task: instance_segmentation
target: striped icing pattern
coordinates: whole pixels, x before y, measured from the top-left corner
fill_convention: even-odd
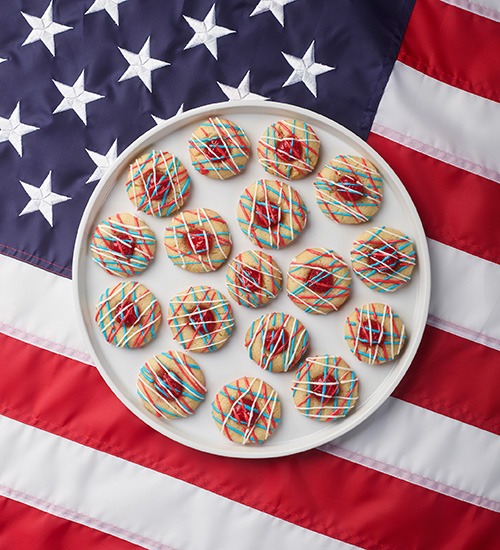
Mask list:
[[[282,273],[278,266],[271,256],[261,251],[246,251],[235,257],[229,264],[226,279],[226,283],[229,293],[238,304],[252,308],[256,308],[264,306],[277,296],[282,287]]]
[[[308,417],[322,421],[329,421],[345,417],[356,404],[358,397],[358,379],[350,367],[338,356],[323,355],[323,356],[308,357],[299,369],[292,385],[292,394],[295,405],[299,412]]]
[[[281,120],[269,126],[258,142],[258,149],[259,161],[268,173],[287,179],[298,179],[304,177],[314,169],[318,160],[320,141],[312,128],[302,121],[295,119],[293,120]]]
[[[95,319],[107,342],[114,344],[118,347],[131,348],[142,347],[156,336],[162,319],[161,309],[158,300],[145,286],[137,282],[120,283],[106,290],[101,296],[96,308]],[[132,316],[134,322],[130,324],[126,322],[127,316]]]
[[[244,167],[250,155],[250,148],[248,140],[244,132],[240,127],[229,120],[217,117],[211,117],[202,123],[192,135],[189,141],[190,153],[194,167],[202,174],[214,178],[225,179],[239,173]]]
[[[409,237],[394,229],[384,226],[372,228],[364,232],[353,244],[351,255],[353,270],[363,283],[371,289],[381,292],[392,292],[404,285],[410,280],[413,269],[416,263],[416,255],[413,243]]]
[[[137,391],[146,408],[157,416],[169,419],[181,418],[192,415],[197,407],[204,399],[207,390],[204,384],[204,377],[198,364],[191,357],[176,351],[168,351],[157,355],[150,359],[141,367],[137,381]]]
[[[407,339],[405,326],[388,305],[379,303],[370,303],[355,309],[347,318],[345,326],[345,339],[351,351],[357,359],[370,364],[378,364],[390,361],[400,353]]]
[[[304,354],[309,346],[309,334],[303,324],[296,318],[282,312],[277,312],[264,315],[252,323],[245,336],[245,345],[248,349],[249,357],[263,369],[273,372],[287,372],[295,366]]]
[[[274,389],[262,380],[255,378],[242,377],[224,386],[217,395],[212,404],[212,416],[221,431],[228,439],[242,444],[253,443],[262,444],[277,428],[280,422],[281,409],[278,394]],[[241,421],[236,411],[238,407],[246,409],[247,423]]]
[[[362,223],[367,221],[378,211],[382,198],[382,178],[372,163],[363,158],[345,155],[339,155],[320,171],[315,182],[317,202],[322,212],[327,216],[340,223]],[[338,191],[347,192],[350,188],[342,179],[350,178],[363,186],[363,195],[360,199],[358,194],[353,193],[352,198],[356,197],[359,200],[350,200],[345,195],[341,195]]]
[[[351,278],[348,266],[334,251],[323,248],[308,248],[293,259],[289,267],[287,289],[288,295],[293,302],[307,313],[320,314],[324,315],[338,310],[349,296],[351,289]],[[325,290],[316,288],[325,283]]]
[[[97,226],[91,240],[90,247],[92,258],[98,265],[110,274],[125,277],[139,273],[147,267],[155,255],[156,239],[148,225],[137,217],[127,213],[128,214],[117,214],[106,219]]]
[[[242,230],[252,242],[262,248],[281,248],[287,245],[298,237],[304,229],[307,219],[307,210],[298,192],[287,184],[277,181],[259,180],[245,190],[240,198],[238,210],[238,221]],[[278,222],[265,227],[262,222],[263,219],[278,220]]]
[[[215,351],[226,343],[232,332],[234,325],[234,321],[231,307],[227,299],[218,291],[207,286],[193,286],[184,292],[175,296],[170,300],[168,321],[173,337],[177,341],[188,351],[202,353]],[[207,310],[211,318],[210,322],[204,323],[201,313]]]
[[[129,197],[139,211],[159,217],[168,216],[178,211],[185,203],[190,193],[191,180],[186,169],[177,157],[165,151],[153,151],[139,158],[129,166],[129,178],[126,184],[126,189]]]
[[[202,272],[215,271],[225,263],[231,250],[232,242],[228,226],[222,217],[216,212],[209,209],[200,208],[195,210],[187,210],[172,219],[171,225],[166,229],[164,243],[169,257],[174,264],[189,271]],[[194,246],[195,234],[199,240],[199,244]]]

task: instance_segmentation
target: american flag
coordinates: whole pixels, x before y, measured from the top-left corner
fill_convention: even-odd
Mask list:
[[[497,0],[232,0],[10,0],[0,9],[0,287],[0,548],[118,548],[213,549],[298,548],[476,549],[498,548],[500,536],[500,402],[498,398],[500,333],[500,191],[500,63],[500,7]],[[179,112],[213,102],[237,99],[275,100],[305,107],[334,119],[368,141],[393,167],[413,197],[426,231],[433,267],[433,293],[427,327],[417,357],[400,385],[380,410],[352,433],[318,449],[279,459],[245,461],[208,455],[173,442],[145,426],[116,399],[94,367],[79,333],[71,303],[71,260],[78,223],[97,182],[121,152],[146,130]]]

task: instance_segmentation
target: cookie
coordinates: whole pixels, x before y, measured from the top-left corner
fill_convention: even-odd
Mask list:
[[[172,219],[171,225],[166,228],[164,243],[169,257],[174,264],[188,271],[196,273],[215,271],[225,263],[231,250],[232,243],[228,226],[221,216],[213,210],[201,208],[194,210],[186,210]]]
[[[402,350],[407,338],[405,328],[399,316],[387,305],[379,303],[370,303],[356,309],[348,317],[345,324],[345,338],[350,349],[358,360],[371,364],[380,364],[393,360]]]
[[[178,159],[168,152],[154,150],[136,159],[129,167],[129,178],[126,184],[126,188],[129,198],[139,211],[159,217],[164,217],[174,214],[184,205],[190,194],[191,181],[186,169]]]
[[[140,370],[137,381],[137,391],[145,408],[158,417],[169,419],[183,418],[192,415],[203,400],[207,391],[203,374],[197,363],[191,358],[183,353],[175,351],[168,351],[157,355],[147,361]]]
[[[257,378],[242,377],[224,386],[216,396],[212,404],[212,416],[223,434],[232,441],[242,444],[252,443],[256,444],[264,443],[280,424],[281,410],[280,401],[276,391],[267,383]]]
[[[309,346],[309,335],[302,323],[297,319],[285,313],[271,313],[262,316],[252,323],[245,336],[245,345],[248,349],[249,357],[263,369],[275,372],[287,372],[295,367]]]
[[[251,308],[256,308],[264,306],[277,296],[282,287],[282,274],[279,267],[271,256],[261,251],[247,251],[238,255],[229,263],[226,278],[226,283],[230,296],[239,304]]]
[[[381,292],[392,292],[404,285],[410,280],[413,269],[416,263],[416,256],[413,243],[407,236],[395,229],[383,226],[369,229],[365,231],[354,241],[351,256],[353,270],[363,283],[371,289]]]
[[[301,233],[306,225],[307,217],[307,210],[299,194],[287,184],[278,181],[264,180],[259,180],[246,188],[239,201],[237,213],[239,225],[252,242],[262,248],[282,248],[294,241]]]
[[[287,288],[288,295],[295,304],[307,313],[320,314],[324,315],[338,310],[350,295],[351,278],[348,266],[344,262],[334,251],[323,248],[308,248],[295,257],[291,262],[288,273]]]
[[[318,160],[320,141],[312,128],[304,122],[296,120],[281,120],[269,126],[259,141],[257,149],[260,163],[268,173],[290,180],[301,179],[314,170]]]
[[[91,238],[90,249],[93,260],[108,273],[122,277],[127,277],[141,272],[147,267],[154,257],[156,246],[156,238],[148,225],[133,214],[125,213],[119,213],[104,220],[97,226]]]
[[[234,326],[234,321],[230,304],[224,296],[216,290],[207,286],[194,286],[172,298],[169,304],[169,314],[167,320],[175,340],[179,342],[186,350],[199,353],[213,352],[223,346],[229,338]]]
[[[317,203],[325,215],[342,224],[357,224],[365,222],[372,218],[379,209],[382,198],[382,178],[374,165],[369,161],[360,157],[339,155],[323,168],[319,173],[315,182]]]
[[[107,342],[111,343],[118,347],[137,348],[144,346],[157,335],[161,323],[162,315],[160,305],[153,293],[140,283],[131,281],[126,283],[120,283],[106,290],[101,296],[96,308],[95,319]]]
[[[202,174],[214,179],[227,179],[241,172],[245,166],[250,155],[250,144],[244,132],[240,127],[229,120],[217,117],[212,117],[201,123],[193,133],[189,142],[189,150],[193,166]]]
[[[345,417],[354,407],[358,399],[358,379],[353,371],[342,358],[337,356],[324,355],[322,356],[308,357],[299,369],[292,386],[292,394],[294,403],[298,411],[307,417],[326,422]]]

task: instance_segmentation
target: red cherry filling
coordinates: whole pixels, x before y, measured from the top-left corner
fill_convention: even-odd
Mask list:
[[[359,336],[363,344],[364,344],[370,347],[381,343],[383,336],[382,328],[378,320],[374,319],[370,319],[362,321],[359,331]]]
[[[171,183],[170,179],[163,174],[158,172],[154,173],[148,180],[147,187],[147,192],[150,199],[154,201],[161,201],[169,192],[171,188]]]
[[[313,380],[311,390],[313,394],[323,402],[327,401],[331,399],[338,394],[340,388],[338,380],[336,380],[334,375],[331,370],[326,376],[322,375]]]
[[[259,226],[266,229],[270,228],[277,225],[281,219],[281,209],[274,203],[269,202],[267,203],[256,203],[255,205],[254,212],[255,218]]]
[[[221,161],[226,160],[229,156],[228,151],[222,139],[220,138],[213,138],[205,143],[205,147],[204,152],[206,156],[209,160],[214,161]]]
[[[188,232],[186,236],[187,236],[188,242],[192,250],[197,254],[208,254],[212,247],[214,238],[212,234],[207,232],[203,229],[193,229]]]
[[[275,327],[277,328],[267,329],[264,339],[264,348],[268,351],[272,353],[277,354],[282,353],[289,344],[289,336],[286,330],[282,327]]]
[[[135,249],[135,239],[130,236],[123,237],[125,236],[121,235],[114,235],[112,240],[108,241],[108,246],[111,250],[120,254],[124,256],[131,256]]]
[[[380,242],[379,245],[370,243],[370,246],[377,247],[369,255],[369,260],[371,267],[380,272],[396,271],[400,263],[400,256],[397,250]]]
[[[137,322],[139,318],[136,312],[135,304],[127,299],[120,303],[116,308],[116,315],[121,324],[125,325],[127,327],[131,327]]]
[[[214,332],[218,323],[212,310],[198,306],[189,316],[189,321],[192,326],[197,334],[205,335]]]
[[[356,202],[362,198],[365,194],[364,186],[353,176],[346,174],[340,177],[335,186],[336,188],[336,192],[345,200],[352,202]]]
[[[324,269],[310,268],[309,272],[307,276],[306,283],[307,288],[316,293],[321,294],[325,294],[333,288],[334,284],[334,278],[332,274],[324,271]]]
[[[183,386],[181,382],[180,382],[168,373],[163,371],[158,377],[166,384],[167,388],[163,388],[167,395],[166,396],[167,399],[172,399],[181,395],[183,390]]]
[[[262,288],[262,272],[251,267],[247,266],[240,267],[239,277],[240,281],[240,285],[250,292],[254,292]]]
[[[259,410],[255,405],[252,398],[245,396],[238,401],[232,408],[232,416],[241,424],[245,425],[250,426],[256,423],[259,414]]]
[[[285,161],[292,161],[301,158],[303,150],[303,147],[300,141],[295,137],[281,138],[276,144],[275,148],[276,154],[281,160]]]

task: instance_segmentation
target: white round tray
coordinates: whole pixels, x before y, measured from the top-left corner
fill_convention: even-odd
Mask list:
[[[333,121],[307,110],[289,105],[262,101],[240,101],[209,105],[180,114],[152,129],[138,139],[120,155],[97,186],[81,220],[74,251],[73,276],[77,315],[87,346],[102,376],[117,397],[138,417],[157,431],[187,446],[219,455],[250,458],[276,457],[295,453],[321,445],[351,430],[372,414],[388,397],[406,372],[418,348],[427,318],[430,294],[430,264],[426,238],[417,212],[405,188],[386,162],[369,146],[351,132]],[[158,218],[136,212],[125,191],[129,164],[144,151],[153,149],[168,150],[183,162],[192,179],[192,193],[184,209],[204,207],[217,211],[228,222],[233,242],[230,259],[242,251],[256,248],[241,231],[236,219],[236,206],[243,189],[255,180],[263,178],[276,179],[264,171],[257,159],[256,148],[258,140],[268,125],[282,118],[299,118],[313,127],[321,142],[320,158],[316,170],[309,177],[289,183],[299,192],[309,211],[307,225],[302,235],[292,244],[282,250],[268,251],[278,263],[285,277],[290,260],[306,247],[318,246],[334,249],[348,264],[352,242],[364,229],[376,225],[387,225],[401,230],[413,239],[417,254],[417,267],[409,284],[394,293],[380,293],[370,290],[352,273],[351,296],[338,312],[323,316],[307,314],[294,305],[283,290],[278,297],[264,308],[248,309],[238,305],[230,298],[225,285],[226,266],[213,273],[192,274],[174,266],[167,256],[163,243],[164,230],[171,218]],[[232,336],[223,348],[213,353],[192,355],[204,372],[208,391],[205,400],[190,418],[169,421],[157,418],[145,410],[135,389],[136,378],[141,366],[152,356],[169,349],[183,350],[173,339],[166,321],[168,302],[173,295],[196,284],[209,285],[222,292],[231,302],[236,324]],[[102,219],[119,212],[133,212],[147,222],[157,237],[157,252],[153,263],[141,274],[131,278],[144,284],[157,296],[165,316],[161,329],[154,340],[139,350],[120,349],[106,342],[94,320],[95,308],[102,291],[124,279],[109,275],[91,260],[89,241],[95,227]],[[325,424],[305,417],[294,408],[290,388],[296,372],[274,373],[261,370],[249,357],[243,342],[246,331],[252,322],[263,314],[272,311],[283,311],[297,317],[309,331],[311,343],[308,355],[332,354],[342,356],[358,375],[360,397],[356,407],[346,418]],[[365,157],[376,165],[384,179],[383,206],[370,222],[357,225],[341,225],[323,215],[316,203],[313,182],[320,168],[338,154],[352,154]],[[211,417],[211,404],[216,394],[224,384],[244,375],[262,378],[277,390],[282,402],[282,419],[277,431],[262,445],[240,445],[226,440]],[[232,120],[243,128],[251,142],[251,157],[243,174],[224,181],[216,181],[200,175],[191,165],[188,149],[188,139],[198,123],[209,116],[222,116]],[[356,307],[372,301],[387,303],[400,315],[407,328],[408,340],[400,358],[385,365],[371,366],[358,361],[349,350],[343,336],[345,318]]]

